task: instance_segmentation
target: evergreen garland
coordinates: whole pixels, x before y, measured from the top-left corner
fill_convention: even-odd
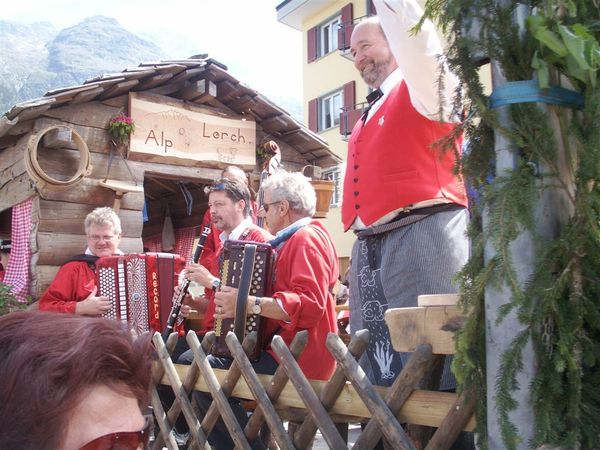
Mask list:
[[[511,295],[501,312],[498,327],[509,311],[515,311],[524,328],[501,357],[502,367],[495,386],[486,387],[495,390],[502,434],[506,448],[514,449],[522,443],[508,415],[516,405],[517,374],[528,361],[522,361],[522,351],[527,342],[532,342],[536,357],[536,375],[530,387],[534,412],[534,442],[524,444],[534,447],[545,445],[573,449],[597,449],[600,442],[600,83],[596,76],[600,65],[600,8],[598,0],[497,1],[483,0],[427,0],[424,18],[431,18],[439,24],[450,40],[446,58],[449,66],[460,78],[466,96],[462,101],[468,115],[461,127],[469,139],[469,147],[458,168],[464,177],[479,194],[472,207],[473,219],[468,232],[472,241],[472,256],[459,275],[464,306],[470,312],[465,325],[458,335],[454,368],[461,388],[473,387],[478,394],[477,421],[482,447],[487,449],[484,293],[487,287],[507,287]],[[580,111],[552,105],[543,107],[528,102],[509,106],[510,128],[503,127],[482,88],[476,61],[479,53],[499,62],[508,81],[538,79],[542,88],[567,80],[584,98],[584,108]],[[567,200],[560,235],[550,240],[537,235],[533,213],[544,189],[559,189]],[[525,232],[532,234],[536,247],[535,269],[525,284],[519,283],[511,257],[510,247],[518,236]],[[508,173],[494,173],[494,133],[500,133],[512,142],[512,151],[519,156],[518,166]],[[572,181],[564,182],[568,174],[559,172],[559,146],[563,146],[568,165],[573,171]],[[518,8],[525,9],[525,26],[520,28],[514,16]],[[495,256],[484,262],[484,246],[492,246]],[[487,211],[485,224],[481,218],[481,210]],[[544,167],[544,174],[537,173],[540,166]]]

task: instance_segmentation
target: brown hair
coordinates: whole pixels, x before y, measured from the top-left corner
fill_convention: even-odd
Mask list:
[[[62,444],[72,412],[77,405],[84,389],[92,385],[103,384],[118,390],[126,386],[128,392],[118,392],[124,395],[134,395],[143,412],[148,404],[153,352],[149,334],[134,338],[128,328],[119,322],[102,318],[93,318],[39,311],[23,311],[12,313],[0,319],[0,448],[28,450],[56,450]]]
[[[209,193],[214,192],[224,192],[227,197],[233,202],[236,203],[242,199],[245,203],[243,214],[244,218],[250,217],[251,212],[250,193],[247,185],[240,180],[234,179],[221,178],[221,179],[215,182],[209,189]]]

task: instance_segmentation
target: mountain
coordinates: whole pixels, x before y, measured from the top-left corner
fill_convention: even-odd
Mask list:
[[[182,59],[194,54],[210,52],[210,48],[198,48],[198,44],[163,30],[154,30],[136,35],[125,29],[114,19],[102,16],[95,16],[86,19],[74,26],[60,30],[45,22],[27,24],[0,20],[0,116],[16,104],[42,96],[50,90],[82,84],[86,80],[107,73],[121,72],[125,68],[138,66],[140,62],[145,62],[169,59]],[[261,92],[298,120],[302,120],[301,103],[296,98],[271,95],[267,92]],[[243,82],[247,82],[241,70],[231,74]],[[227,65],[231,62],[218,60]]]
[[[158,46],[129,32],[114,19],[101,16],[88,18],[74,26],[59,31],[47,23],[24,24],[0,20],[0,111],[6,111],[15,104],[44,95],[48,90],[82,84],[87,79],[106,73],[119,72],[128,67],[134,67],[143,61],[154,61],[170,58],[167,54]]]

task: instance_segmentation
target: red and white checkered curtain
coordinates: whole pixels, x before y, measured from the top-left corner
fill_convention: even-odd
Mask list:
[[[17,300],[23,303],[27,303],[27,298],[30,293],[30,265],[31,257],[30,240],[32,229],[32,221],[31,214],[33,198],[31,198],[13,206],[12,213],[11,248],[9,263],[5,275],[3,282],[12,287],[12,292]]]
[[[195,227],[191,227],[187,228],[180,228],[175,230],[175,243],[174,252],[185,258],[186,261],[190,261],[192,255],[192,251],[195,237],[196,231]]]
[[[175,229],[175,244],[173,250],[173,252],[183,257],[188,261],[191,259],[192,252],[196,231],[196,227],[191,227],[187,228],[183,228]],[[143,239],[143,247],[146,248],[148,252],[163,252],[162,243],[162,234],[158,234]]]

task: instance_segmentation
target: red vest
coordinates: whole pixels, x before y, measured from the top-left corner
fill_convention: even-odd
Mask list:
[[[464,183],[452,173],[457,155],[461,152],[462,137],[456,141],[456,153],[449,150],[442,154],[440,149],[431,146],[455,129],[453,124],[430,120],[418,112],[412,105],[407,87],[403,81],[391,91],[385,101],[365,125],[360,119],[354,127],[349,143],[342,207],[342,218],[345,230],[348,230],[358,215],[365,224],[369,225],[390,212],[424,200],[445,199],[464,206],[468,205]]]

